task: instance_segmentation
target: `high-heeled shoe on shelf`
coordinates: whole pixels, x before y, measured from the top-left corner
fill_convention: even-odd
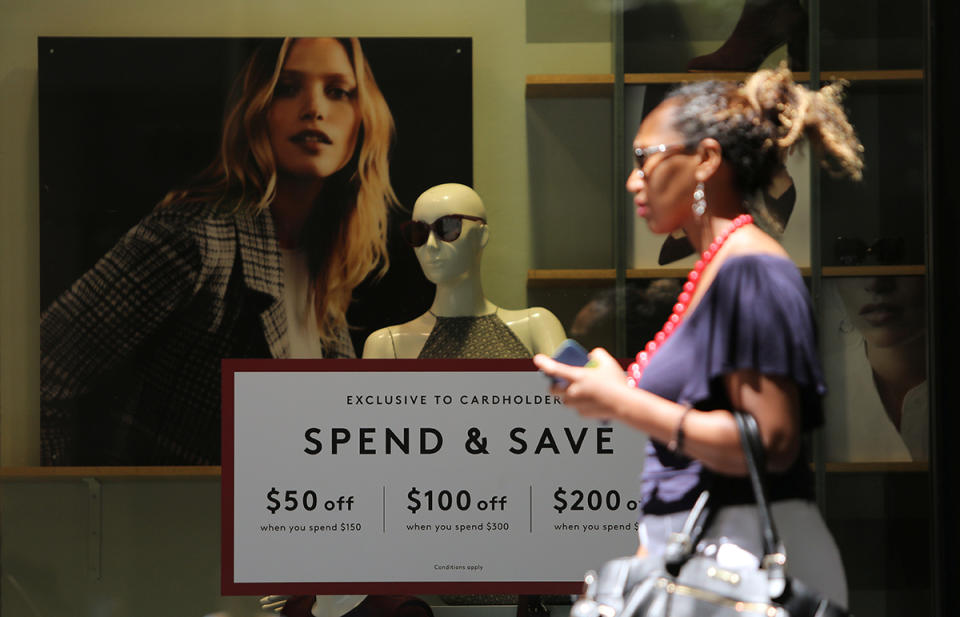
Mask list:
[[[805,70],[807,63],[807,15],[799,0],[745,0],[741,14],[732,33],[720,48],[711,53],[693,58],[687,65],[688,70],[694,72],[719,71],[755,71],[766,57],[783,44],[787,44],[788,62],[791,70]]]

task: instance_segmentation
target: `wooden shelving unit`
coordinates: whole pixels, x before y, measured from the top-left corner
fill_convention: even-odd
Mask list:
[[[531,74],[526,77],[526,98],[564,98],[609,96],[613,93],[614,74]],[[535,269],[528,271],[528,288],[573,287],[602,286],[612,284],[616,277],[614,269]],[[725,72],[721,73],[626,73],[623,82],[628,85],[663,84],[709,80],[744,80],[750,73]],[[824,70],[820,72],[824,81],[843,79],[853,82],[921,81],[925,72],[918,70],[872,70],[862,71]],[[923,265],[890,266],[822,267],[823,277],[884,276],[923,276],[927,271]],[[625,276],[629,279],[666,278],[680,278],[686,275],[688,269],[672,267],[660,268],[648,268],[628,269]],[[810,72],[797,72],[793,74],[798,81],[810,80]],[[811,273],[810,267],[800,267],[802,274],[808,277]]]
[[[526,98],[569,98],[612,96],[614,80],[613,74],[531,74],[526,77]],[[717,80],[742,81],[751,73],[744,72],[724,72],[720,73],[628,73],[623,76],[625,85],[668,84],[694,81]],[[821,78],[825,81],[844,79],[851,82],[918,81],[924,78],[923,70],[875,70],[859,71],[825,70],[821,71]],[[809,81],[810,72],[797,72],[793,74],[797,81]]]

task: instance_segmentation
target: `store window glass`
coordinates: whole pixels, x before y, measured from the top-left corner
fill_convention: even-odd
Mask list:
[[[825,425],[809,441],[819,507],[843,555],[852,613],[882,616],[931,613],[930,378],[927,290],[925,81],[930,71],[923,58],[926,2],[785,0],[495,0],[453,13],[444,0],[418,0],[401,8],[378,3],[346,12],[330,2],[292,14],[244,0],[218,0],[210,12],[192,6],[190,27],[163,8],[134,4],[105,15],[97,2],[57,2],[79,25],[67,29],[52,12],[18,1],[2,27],[5,123],[11,139],[0,160],[13,203],[3,236],[0,390],[0,613],[14,615],[265,615],[258,598],[221,596],[219,423],[203,424],[202,449],[167,443],[184,457],[138,458],[105,442],[93,424],[69,425],[84,445],[79,456],[57,462],[41,454],[43,398],[66,390],[43,379],[65,376],[50,364],[40,378],[40,316],[164,196],[215,158],[231,83],[266,32],[381,33],[360,42],[393,117],[397,136],[391,154],[393,188],[400,207],[390,210],[385,248],[392,261],[388,276],[358,283],[343,338],[360,355],[367,334],[426,313],[435,292],[400,231],[419,193],[444,181],[471,185],[483,197],[492,236],[482,266],[488,295],[500,306],[547,308],[570,337],[628,360],[661,328],[696,257],[684,238],[655,236],[637,219],[624,183],[633,165],[629,146],[640,122],[677,84],[708,79],[737,81],[758,68],[784,65],[809,86],[845,81],[845,108],[864,146],[865,168],[861,183],[837,180],[802,148],[792,152],[781,175],[758,196],[783,229],[782,239],[815,299],[826,382]],[[466,597],[421,596],[437,617],[453,617],[467,602],[483,617],[536,613],[542,601],[565,615],[569,597],[495,593]],[[119,400],[149,393],[149,381],[121,378],[126,361],[101,377],[109,387],[84,395],[83,405],[104,412],[117,433],[142,429]],[[243,341],[225,354],[252,357],[270,355],[268,341]],[[163,440],[148,431],[133,441],[136,456]],[[156,352],[162,345],[132,352],[147,361],[177,363]],[[298,137],[301,150],[333,137],[316,133]],[[109,356],[131,341],[123,339],[100,351]],[[250,319],[242,310],[215,318]],[[100,311],[82,315],[96,323]]]

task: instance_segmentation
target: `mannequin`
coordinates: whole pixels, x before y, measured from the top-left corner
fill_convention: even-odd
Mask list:
[[[414,250],[425,276],[437,286],[430,310],[411,321],[377,330],[366,339],[362,358],[531,358],[534,353],[551,354],[566,337],[561,323],[550,311],[541,307],[513,310],[500,308],[486,298],[482,290],[481,271],[482,252],[490,238],[485,207],[479,195],[471,188],[461,184],[447,183],[426,190],[415,203],[411,221],[403,229],[405,237]],[[439,597],[449,604],[520,604],[530,615],[543,606],[538,596],[522,596],[499,594],[447,595]],[[438,220],[452,215],[465,217],[445,222]]]
[[[540,307],[512,310],[499,307],[484,297],[481,278],[482,252],[490,237],[485,207],[479,195],[471,188],[461,184],[448,183],[429,188],[416,201],[411,222],[404,229],[406,239],[412,245],[426,277],[436,285],[436,294],[429,310],[411,321],[377,330],[366,339],[362,358],[416,358],[421,357],[478,358],[531,357],[536,353],[551,354],[565,337],[564,329],[557,318],[547,309]]]

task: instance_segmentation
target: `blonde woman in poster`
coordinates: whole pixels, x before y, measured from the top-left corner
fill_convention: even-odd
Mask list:
[[[324,38],[271,40],[255,50],[236,81],[224,121],[220,153],[190,185],[170,191],[161,203],[43,312],[41,324],[41,411],[43,463],[57,465],[208,465],[220,462],[220,359],[225,357],[338,358],[355,356],[344,316],[353,290],[368,274],[386,269],[387,210],[396,201],[389,181],[388,154],[394,130],[392,117],[357,40]]]
[[[553,313],[541,307],[510,310],[497,306],[484,295],[481,276],[482,253],[490,237],[485,206],[475,190],[462,184],[448,183],[430,188],[417,198],[411,220],[402,227],[406,241],[412,246],[426,278],[437,285],[434,300],[427,312],[408,322],[376,330],[365,341],[363,358],[529,358],[538,353],[552,353],[565,337],[563,327]]]

